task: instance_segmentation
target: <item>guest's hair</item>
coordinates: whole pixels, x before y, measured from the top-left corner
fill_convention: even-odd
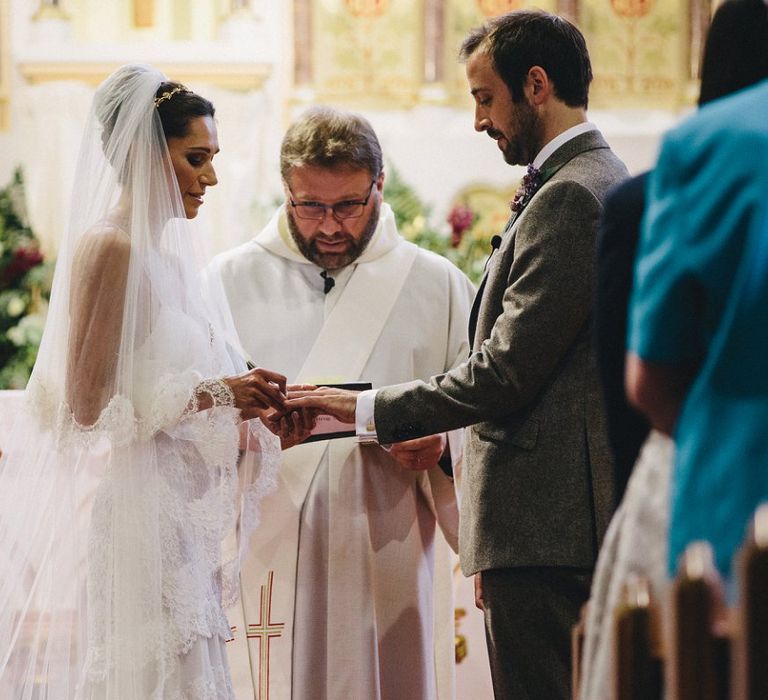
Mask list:
[[[763,0],[725,0],[715,12],[706,41],[702,61],[699,106],[752,85],[768,77],[768,8]]]
[[[579,29],[562,17],[538,10],[519,10],[491,19],[480,27],[472,30],[460,47],[459,56],[464,62],[478,50],[485,51],[490,57],[495,70],[507,86],[515,103],[523,98],[523,89],[529,69],[534,66],[539,66],[545,70],[554,87],[555,96],[570,107],[587,107],[589,86],[592,79],[592,69],[585,40]]]
[[[280,170],[283,179],[287,181],[294,168],[305,166],[328,168],[346,167],[352,169],[367,169],[374,179],[383,172],[383,159],[380,143],[370,123],[360,115],[325,107],[315,107],[304,112],[288,129],[282,142],[280,157]]]
[[[172,94],[170,98],[164,99],[157,104],[156,108],[158,112],[166,140],[170,138],[182,138],[188,134],[190,123],[194,118],[208,116],[213,117],[216,110],[210,101],[195,93],[188,90],[178,82],[172,81],[165,81],[160,84],[154,96],[159,99],[164,93],[182,88]]]

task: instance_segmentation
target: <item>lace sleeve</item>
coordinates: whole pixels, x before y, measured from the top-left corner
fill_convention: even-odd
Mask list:
[[[123,322],[123,315],[131,246],[127,235],[115,228],[87,233],[79,245],[73,261],[70,299],[71,315],[68,340],[66,374],[66,399],[77,423],[83,426],[93,425],[114,394],[115,382]]]
[[[215,379],[211,378],[202,381],[195,387],[192,397],[188,405],[186,413],[190,414],[213,407],[234,407],[235,403],[235,398],[231,388],[223,379]]]

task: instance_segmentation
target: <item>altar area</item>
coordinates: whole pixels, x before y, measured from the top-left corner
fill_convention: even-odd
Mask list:
[[[0,0],[0,188],[20,166],[24,177],[24,214],[47,260],[55,259],[71,196],[80,135],[96,85],[117,66],[129,62],[149,62],[214,101],[221,151],[215,162],[219,185],[209,191],[198,221],[209,257],[251,238],[268,219],[282,196],[278,159],[281,136],[292,119],[309,105],[328,104],[357,111],[369,118],[383,145],[386,176],[398,179],[420,206],[403,234],[417,237],[425,228],[447,239],[452,231],[446,220],[455,204],[474,207],[479,221],[499,210],[503,216],[523,169],[505,165],[493,140],[474,131],[472,105],[456,50],[467,30],[491,16],[533,4],[522,0],[143,0]],[[587,37],[595,75],[588,114],[633,174],[653,166],[661,135],[695,106],[699,54],[713,6],[711,0],[544,0],[534,5],[573,18]],[[472,581],[455,572],[458,641],[464,638],[467,653],[456,666],[458,699],[488,700],[492,697],[481,614],[474,608]],[[0,448],[22,396],[20,392],[0,392]]]

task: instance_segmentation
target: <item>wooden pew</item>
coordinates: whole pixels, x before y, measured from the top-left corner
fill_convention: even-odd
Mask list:
[[[649,581],[644,577],[633,575],[624,583],[621,602],[614,613],[614,697],[618,700],[658,700],[662,699],[661,662],[659,656],[659,613],[653,604]]]
[[[732,700],[765,700],[768,696],[768,505],[762,505],[757,510],[749,533],[736,561],[739,583],[739,601],[735,614],[732,668]]]
[[[729,644],[722,582],[714,566],[712,550],[709,544],[702,542],[694,542],[686,549],[671,590],[670,615],[669,651],[665,671],[669,700],[727,700],[729,693]]]

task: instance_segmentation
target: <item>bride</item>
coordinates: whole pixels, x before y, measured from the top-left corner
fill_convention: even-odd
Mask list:
[[[218,148],[213,105],[148,66],[132,65],[117,70],[97,90],[79,158],[70,224],[60,250],[46,331],[27,391],[26,410],[18,418],[0,467],[0,696],[18,698],[166,699],[233,698],[224,645],[231,633],[223,611],[237,591],[238,553],[256,524],[258,500],[272,487],[281,443],[259,421],[284,403],[285,378],[263,369],[247,371],[221,313],[201,293],[190,220],[196,216],[206,190],[217,183],[213,160]]]

